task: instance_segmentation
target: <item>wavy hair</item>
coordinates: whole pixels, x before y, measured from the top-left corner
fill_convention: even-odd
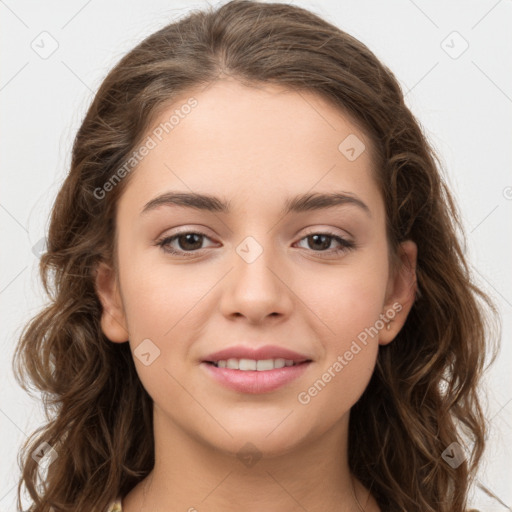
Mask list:
[[[314,92],[364,127],[376,154],[375,178],[385,202],[390,252],[395,255],[400,242],[411,239],[418,245],[417,273],[418,293],[405,324],[392,343],[380,347],[375,370],[365,392],[351,410],[349,430],[349,463],[351,471],[373,494],[382,511],[461,512],[466,508],[469,490],[484,449],[487,426],[479,396],[479,384],[491,346],[491,321],[497,310],[488,296],[473,282],[465,254],[464,234],[457,208],[442,176],[442,164],[410,110],[395,76],[363,43],[306,9],[286,4],[235,0],[214,9],[195,10],[150,35],[120,60],[100,85],[74,140],[70,169],[54,202],[47,237],[47,250],[41,258],[39,271],[49,303],[24,326],[12,360],[16,379],[26,392],[29,381],[42,395],[48,422],[33,433],[20,450],[19,461],[23,472],[17,488],[18,506],[23,483],[33,501],[32,512],[82,510],[102,512],[117,495],[125,495],[152,470],[154,462],[152,401],[139,380],[128,343],[111,343],[101,331],[102,307],[95,290],[95,269],[100,261],[115,264],[115,205],[134,172],[124,178],[101,200],[97,192],[129,158],[165,106],[192,87],[210,84],[227,74],[246,84],[277,84],[293,90]],[[43,443],[47,443],[59,454],[42,476],[32,454]],[[440,456],[453,441],[466,448],[469,457],[455,469]]]

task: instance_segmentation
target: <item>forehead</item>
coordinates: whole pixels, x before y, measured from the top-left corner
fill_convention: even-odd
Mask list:
[[[287,196],[312,191],[326,191],[343,189],[368,196],[376,193],[376,186],[372,177],[374,173],[371,142],[365,131],[348,116],[325,99],[309,91],[298,91],[271,84],[247,86],[235,80],[227,79],[191,89],[165,105],[154,119],[143,141],[150,142],[151,148],[136,167],[121,200],[129,203],[140,211],[155,193],[174,189],[228,196],[238,196],[241,202],[257,202],[265,204],[281,193]]]

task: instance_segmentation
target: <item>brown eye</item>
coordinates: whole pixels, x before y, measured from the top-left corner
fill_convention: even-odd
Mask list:
[[[347,240],[333,233],[326,232],[324,233],[311,233],[300,240],[308,240],[307,248],[312,250],[315,252],[323,253],[338,254],[346,251],[355,248],[355,243]],[[339,248],[330,249],[333,240],[339,244]]]
[[[202,245],[205,238],[210,239],[204,233],[196,232],[183,232],[165,238],[156,243],[166,252],[172,254],[188,256],[186,253],[191,253],[196,252],[203,248]],[[174,248],[172,245],[175,241]]]
[[[178,242],[180,249],[189,250],[196,250],[201,248],[203,238],[201,234],[195,233],[187,233],[185,234],[181,234],[174,237]]]

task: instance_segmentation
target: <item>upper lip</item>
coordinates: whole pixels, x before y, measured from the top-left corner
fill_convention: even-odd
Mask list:
[[[310,358],[286,348],[273,345],[268,345],[257,348],[252,348],[240,345],[238,345],[215,352],[207,356],[203,361],[212,362],[216,362],[222,360],[227,360],[231,358],[238,359],[264,360],[281,358],[291,360],[295,363],[298,363],[311,360]]]

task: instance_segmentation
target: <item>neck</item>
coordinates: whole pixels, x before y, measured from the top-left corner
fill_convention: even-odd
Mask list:
[[[358,482],[352,478],[348,466],[347,448],[348,430],[348,414],[329,431],[308,436],[315,441],[293,443],[289,448],[279,448],[270,441],[272,433],[250,441],[246,439],[226,436],[226,449],[222,450],[184,430],[155,406],[154,411],[155,455],[155,465],[149,476],[128,494],[123,503],[123,510],[127,512],[154,511],[227,512],[240,510],[241,504],[245,512],[294,512],[298,510],[350,512],[374,512],[379,510],[373,499],[368,500],[369,492]],[[147,488],[143,497],[143,486]]]

